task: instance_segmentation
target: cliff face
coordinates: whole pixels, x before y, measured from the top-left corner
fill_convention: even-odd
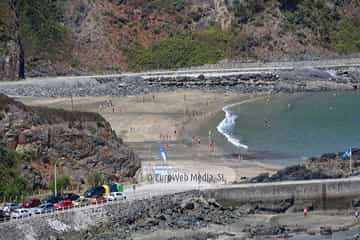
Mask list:
[[[71,177],[75,182],[82,183],[86,181],[88,175],[92,172],[97,172],[102,173],[111,180],[118,180],[121,178],[134,176],[137,170],[140,166],[140,162],[135,155],[112,130],[110,124],[103,119],[100,115],[92,113],[69,112],[61,110],[42,108],[28,107],[1,94],[0,99],[0,141],[8,148],[34,156],[30,166],[38,171],[44,179],[48,180],[52,177],[54,164],[57,163],[59,175],[66,175]]]
[[[8,80],[13,80],[17,79],[19,68],[19,64],[18,60],[19,52],[18,45],[13,41],[7,41],[3,43],[4,47],[3,45],[4,50],[2,54],[0,52],[0,81],[1,79]]]
[[[24,26],[31,26],[19,31],[26,40],[25,49],[27,76],[79,74],[86,72],[107,72],[146,69],[143,63],[149,53],[143,50],[151,47],[152,53],[156,48],[156,43],[165,41],[161,48],[175,48],[171,44],[176,36],[190,35],[189,39],[195,39],[198,44],[208,44],[218,48],[197,52],[198,49],[189,50],[193,55],[206,55],[193,63],[199,64],[211,63],[224,59],[246,60],[253,59],[270,60],[276,58],[292,58],[302,56],[332,56],[339,53],[355,53],[360,51],[360,3],[356,0],[345,1],[325,0],[298,0],[294,1],[286,0],[169,0],[165,1],[155,0],[106,0],[102,1],[80,0],[57,0],[55,6],[45,7],[39,11],[29,8],[34,17],[22,19]],[[16,73],[16,45],[0,44],[0,80],[13,79],[13,73]],[[6,42],[11,33],[6,33],[6,27],[0,34],[0,43]],[[0,13],[0,30],[3,22],[8,22],[11,15]],[[178,56],[160,53],[155,58],[164,58],[177,59]],[[210,35],[203,33],[210,28],[216,28],[219,33]],[[135,65],[132,61],[132,56],[142,53]],[[44,19],[52,19],[44,23],[45,28],[38,28]],[[40,11],[50,13],[45,16],[36,16]],[[181,49],[182,55],[187,55],[186,49]],[[156,64],[157,68],[170,67]],[[192,62],[188,58],[183,62]],[[49,4],[47,0],[42,5]],[[183,45],[189,46],[191,42]]]

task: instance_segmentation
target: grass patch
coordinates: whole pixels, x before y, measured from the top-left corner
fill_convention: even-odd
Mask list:
[[[215,63],[224,58],[227,54],[228,46],[231,36],[232,35],[217,28],[210,28],[204,31],[193,33],[181,34],[163,39],[155,43],[148,48],[134,48],[127,52],[127,55],[130,69],[137,71],[153,69],[170,69]]]
[[[133,71],[141,71],[155,69],[174,69],[216,63],[226,58],[242,57],[255,59],[254,48],[260,45],[260,40],[254,36],[247,35],[233,31],[223,31],[215,26],[202,31],[176,35],[166,38],[154,43],[148,48],[137,47],[126,51],[127,58],[129,65],[129,69]]]

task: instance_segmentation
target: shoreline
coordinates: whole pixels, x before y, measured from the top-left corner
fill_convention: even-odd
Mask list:
[[[253,102],[259,100],[264,99],[264,97],[256,97],[258,98],[244,100],[240,102],[227,105],[222,108],[222,110],[225,114],[225,118],[218,124],[216,128],[218,132],[220,132],[226,138],[229,143],[234,145],[234,146],[243,148],[247,150],[250,148],[246,145],[241,143],[240,140],[233,137],[228,133],[226,131],[228,127],[232,127],[235,123],[237,116],[233,115],[229,110],[230,108],[244,104]]]
[[[142,161],[143,168],[150,172],[155,165],[161,162],[158,150],[160,146],[166,146],[169,157],[168,163],[174,168],[182,169],[191,172],[200,172],[212,174],[223,174],[228,177],[226,182],[237,182],[244,178],[254,177],[263,172],[275,172],[280,167],[266,164],[250,159],[240,159],[233,156],[234,151],[229,151],[223,144],[230,145],[221,134],[216,132],[216,127],[224,116],[222,109],[228,105],[251,101],[251,95],[230,93],[187,90],[170,92],[127,97],[74,97],[73,99],[76,110],[98,112],[109,121],[112,127],[116,132],[138,155]],[[71,110],[71,101],[67,98],[20,98],[25,104],[62,108]],[[208,139],[208,129],[213,130],[216,143],[215,152],[209,152]],[[109,100],[112,101],[116,111],[110,108],[99,109],[99,105]],[[192,144],[192,135],[201,139],[201,144]],[[160,135],[167,135],[168,139],[160,139]],[[265,94],[260,93],[254,96],[258,98]]]

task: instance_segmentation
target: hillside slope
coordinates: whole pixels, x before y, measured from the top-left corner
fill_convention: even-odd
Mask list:
[[[224,59],[246,60],[251,59],[269,60],[283,58],[294,58],[320,56],[330,56],[360,52],[360,2],[356,0],[343,1],[335,0],[255,0],[143,0],[106,0],[102,1],[84,0],[64,0],[43,1],[40,17],[37,4],[19,9],[19,26],[14,22],[11,10],[0,10],[0,79],[14,79],[19,74],[19,43],[23,42],[25,54],[25,64],[28,76],[79,74],[86,72],[109,72],[127,70],[142,70],[158,68],[178,68],[217,62]],[[2,3],[5,9],[7,0]]]
[[[53,177],[54,164],[58,164],[58,175],[69,176],[75,184],[79,184],[87,182],[88,176],[93,173],[100,173],[110,180],[118,180],[122,178],[133,177],[140,166],[140,162],[131,149],[128,148],[116,135],[108,122],[96,113],[68,112],[64,110],[50,109],[42,107],[32,107],[26,106],[9,98],[4,95],[0,95],[0,146],[4,147],[14,154],[20,154],[21,160],[18,156],[18,166],[26,166],[26,168],[34,169],[42,178],[42,186],[46,186]],[[0,154],[1,161],[5,161],[2,155]],[[10,164],[15,167],[15,162]],[[0,188],[0,196],[3,195]],[[6,174],[2,171],[1,176]]]

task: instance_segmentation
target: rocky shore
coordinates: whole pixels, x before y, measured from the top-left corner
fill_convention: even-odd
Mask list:
[[[352,148],[352,156],[351,167],[352,171],[350,174],[350,159],[342,159],[343,152],[335,153],[328,153],[324,154],[318,158],[314,157],[307,160],[301,165],[296,165],[287,167],[278,171],[274,174],[270,176],[268,173],[261,174],[249,180],[250,183],[272,182],[283,181],[306,180],[323,179],[342,178],[347,177],[356,176],[360,175],[360,148]]]
[[[117,96],[138,95],[155,92],[172,91],[178,89],[185,89],[215,91],[231,91],[245,93],[268,91],[281,92],[312,91],[341,90],[349,90],[358,88],[359,83],[360,69],[356,68],[329,70],[325,70],[304,68],[291,71],[283,71],[263,73],[237,73],[232,75],[222,76],[206,76],[202,75],[192,76],[164,77],[153,77],[149,76],[145,78],[137,76],[111,77],[107,77],[68,79],[54,79],[13,83],[2,83],[0,93],[16,96],[59,97],[62,96]]]

